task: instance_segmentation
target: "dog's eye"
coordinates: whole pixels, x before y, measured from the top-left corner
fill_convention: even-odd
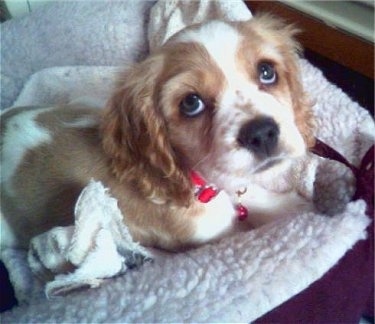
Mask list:
[[[265,62],[261,62],[258,66],[258,70],[259,80],[262,84],[267,85],[271,85],[275,83],[277,79],[277,75],[273,64],[271,63]]]
[[[189,117],[194,117],[201,113],[205,108],[205,104],[199,96],[195,94],[189,94],[181,101],[180,106],[180,111],[185,115]]]

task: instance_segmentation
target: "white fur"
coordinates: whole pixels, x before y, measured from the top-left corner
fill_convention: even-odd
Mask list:
[[[229,83],[237,82],[235,80],[238,76],[237,74],[239,73],[235,59],[237,50],[241,40],[241,37],[238,32],[231,26],[221,21],[213,21],[203,25],[198,29],[185,32],[178,39],[178,41],[185,42],[196,42],[203,46],[220,69]],[[239,84],[242,80],[237,80]]]
[[[8,194],[12,195],[12,189],[11,180],[17,169],[22,161],[27,150],[38,146],[44,143],[49,143],[52,139],[50,132],[38,124],[35,120],[39,113],[54,109],[52,108],[41,108],[23,112],[13,116],[6,125],[2,141],[3,148],[2,146],[1,164],[2,168],[1,179],[1,183]]]
[[[312,204],[305,200],[301,199],[301,197],[296,191],[292,191],[282,194],[268,190],[256,184],[251,186],[251,189],[247,190],[247,192],[242,198],[242,202],[247,206],[251,206],[250,215],[248,220],[251,225],[255,227],[258,227],[277,219],[287,216],[296,215],[302,210],[306,212],[314,210]]]
[[[218,195],[209,202],[205,204],[205,213],[203,217],[197,217],[196,222],[196,229],[194,234],[193,241],[201,243],[209,241],[215,238],[220,237],[228,232],[233,226],[235,219],[235,211],[232,203],[228,195],[224,191],[220,191]]]

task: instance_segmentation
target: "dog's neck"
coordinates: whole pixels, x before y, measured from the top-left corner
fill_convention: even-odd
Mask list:
[[[207,203],[214,199],[220,191],[216,186],[212,184],[208,184],[204,178],[196,171],[191,171],[190,174],[191,180],[194,185],[194,192],[195,196],[199,201],[203,203]],[[241,221],[245,220],[248,216],[248,211],[246,207],[242,205],[241,200],[241,196],[246,193],[247,189],[246,187],[236,191],[237,199],[237,203],[235,204],[235,208],[237,212],[237,218]]]

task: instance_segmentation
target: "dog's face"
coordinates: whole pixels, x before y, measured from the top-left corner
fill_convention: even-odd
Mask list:
[[[298,44],[293,40],[294,30],[269,17],[257,17],[248,22],[230,23],[215,21],[185,29],[170,39],[163,48],[133,70],[112,101],[111,116],[116,111],[117,118],[121,117],[121,125],[106,127],[105,132],[110,131],[112,140],[104,142],[109,153],[123,156],[114,165],[120,175],[135,162],[139,165],[143,163],[143,174],[153,173],[170,180],[174,185],[169,192],[177,192],[189,184],[187,173],[190,168],[200,171],[213,182],[215,177],[224,177],[239,186],[244,185],[251,175],[261,172],[284,160],[303,155],[313,140],[310,111],[301,86],[297,58]],[[125,131],[134,133],[119,140],[116,150],[112,149],[114,136],[118,140]],[[151,188],[148,195],[156,196]],[[150,187],[155,188],[155,182],[151,182]],[[129,162],[129,156],[136,158]]]

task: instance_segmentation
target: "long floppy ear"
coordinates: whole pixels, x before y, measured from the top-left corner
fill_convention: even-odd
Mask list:
[[[121,181],[130,183],[147,198],[158,203],[173,201],[181,205],[188,205],[192,196],[192,187],[188,172],[183,164],[183,160],[171,145],[166,122],[158,103],[158,99],[163,68],[163,55],[155,54],[126,73],[126,79],[120,82],[117,90],[110,100],[104,114],[102,126],[103,146],[106,153],[110,158],[112,170]]]
[[[304,90],[302,82],[302,76],[299,61],[299,55],[301,51],[301,46],[295,37],[301,31],[293,25],[284,24],[278,27],[277,31],[281,33],[284,39],[283,43],[285,47],[283,53],[286,58],[287,70],[286,77],[290,89],[296,124],[308,148],[314,147],[315,142],[314,132],[315,124],[312,109],[312,101]]]
[[[301,78],[300,69],[296,62],[294,62],[295,67],[291,69],[296,71],[293,76],[291,75],[288,80],[291,91],[296,124],[306,144],[307,148],[312,148],[315,144],[315,139],[314,134],[315,124],[313,115],[312,110],[312,101],[304,90],[302,84]]]
[[[265,14],[260,16],[260,18],[271,31],[278,45],[280,53],[283,55],[286,65],[286,78],[290,90],[294,112],[296,124],[308,148],[309,148],[315,145],[314,130],[315,126],[312,111],[312,102],[303,88],[299,59],[299,55],[301,51],[301,46],[295,36],[301,32],[295,25],[286,23],[281,19]]]
[[[281,19],[267,13],[260,13],[246,23],[254,26],[257,34],[272,40],[285,61],[286,67],[286,80],[290,91],[296,124],[308,148],[315,145],[314,130],[315,126],[312,111],[312,102],[304,91],[302,83],[301,73],[299,63],[299,55],[301,47],[295,36],[301,31],[292,24],[288,24]]]

